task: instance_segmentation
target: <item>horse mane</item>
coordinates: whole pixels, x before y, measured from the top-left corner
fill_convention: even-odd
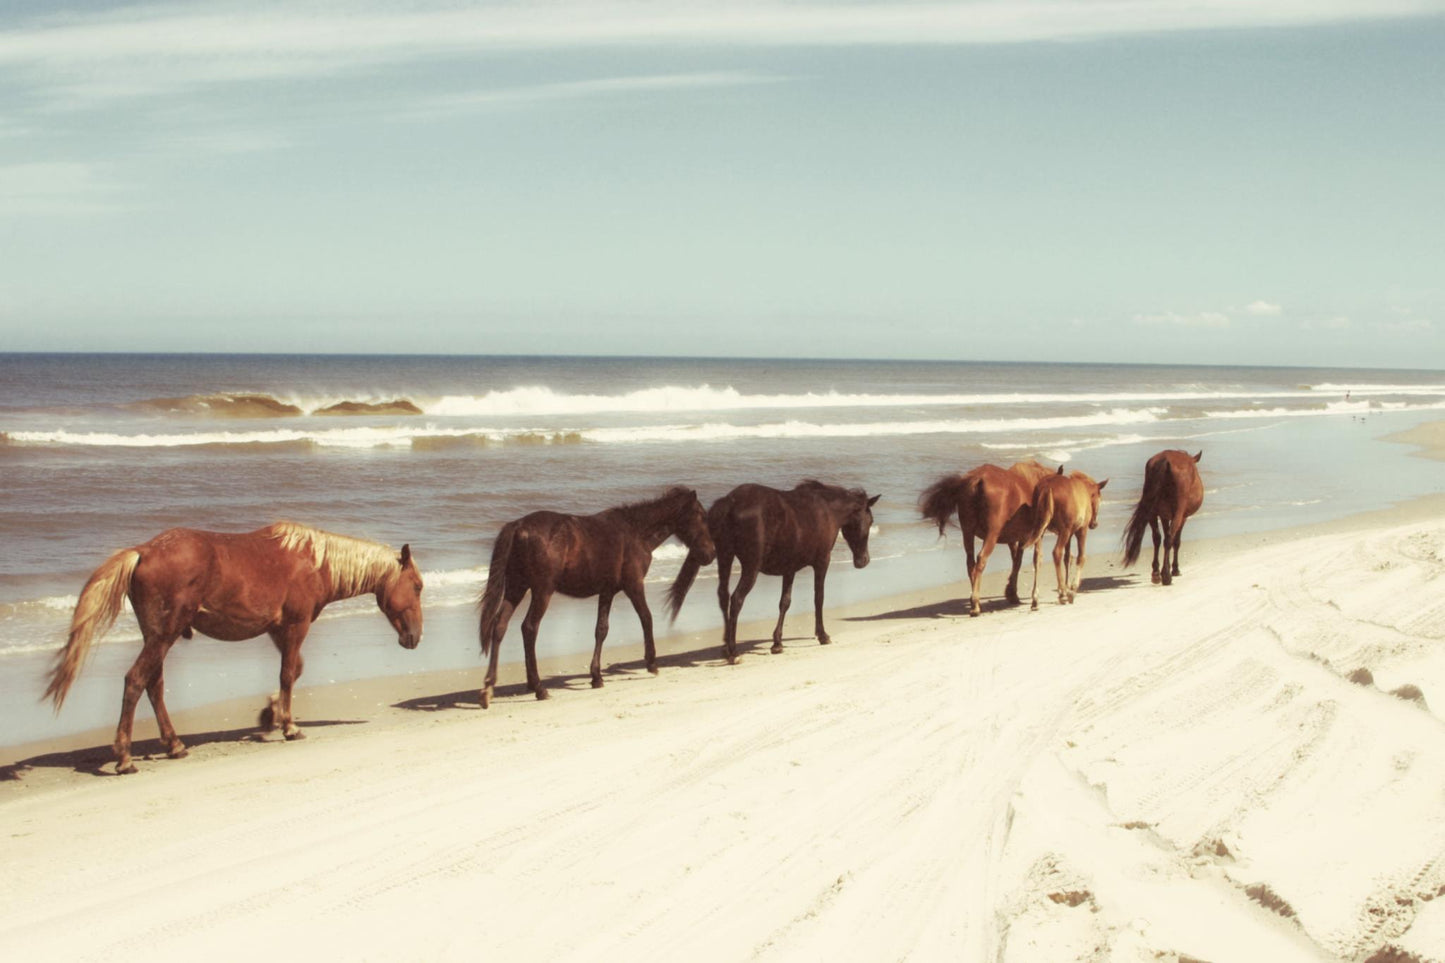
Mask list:
[[[838,484],[828,484],[816,479],[804,479],[793,487],[793,492],[812,492],[825,497],[847,497],[868,501],[868,493],[861,489],[846,489]]]
[[[389,546],[363,539],[340,535],[297,523],[282,521],[261,529],[265,536],[279,540],[283,548],[309,555],[319,571],[324,564],[329,568],[333,592],[340,597],[349,597],[361,594],[389,582],[400,571],[396,552]]]
[[[646,499],[622,505],[608,510],[631,517],[641,514],[649,514],[670,500],[678,500],[680,509],[696,493],[691,489],[685,486],[671,486],[664,494],[656,498]]]

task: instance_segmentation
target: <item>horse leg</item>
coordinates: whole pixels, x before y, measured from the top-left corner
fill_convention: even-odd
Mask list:
[[[724,643],[728,638],[728,631],[730,596],[729,587],[733,556],[725,554],[720,551],[717,556],[718,572],[718,581],[717,596],[724,623]]]
[[[1070,602],[1073,602],[1081,585],[1085,562],[1085,550],[1087,534],[1087,528],[1078,530],[1075,537],[1077,542],[1078,551],[1070,593]]]
[[[964,537],[964,547],[966,555],[967,575],[971,587],[973,585],[974,573],[976,564],[975,543],[975,538],[972,532],[965,532]]]
[[[1067,604],[1066,588],[1067,582],[1066,568],[1068,555],[1067,536],[1061,533],[1057,536],[1053,554],[1059,598],[1060,604]]]
[[[1161,581],[1160,564],[1160,550],[1161,538],[1159,524],[1157,517],[1150,517],[1149,522],[1154,548],[1153,560],[1151,570],[1151,582],[1158,585]],[[1167,548],[1166,550],[1166,564],[1167,562]]]
[[[604,641],[608,632],[611,605],[613,600],[613,592],[605,590],[599,594],[598,612],[595,631],[595,643],[594,652],[590,667],[591,684],[594,689],[603,687],[600,658]]]
[[[625,587],[624,591],[632,604],[642,628],[644,639],[644,658],[647,671],[655,676],[659,673],[656,664],[656,653],[653,630],[653,621],[647,601],[643,581],[639,578],[635,584]]]
[[[821,562],[813,566],[814,580],[815,635],[821,645],[829,645],[832,641],[825,630],[823,620],[824,595],[826,576],[829,563],[828,557],[824,556]]]
[[[1025,542],[1010,542],[1009,547],[1011,555],[1011,571],[1006,588],[1006,601],[1016,605],[1022,603],[1018,591],[1018,582],[1025,549]]]
[[[773,643],[770,651],[774,654],[782,653],[783,649],[782,641],[784,620],[791,603],[791,591],[796,572],[790,572],[783,576],[781,596],[780,596],[778,621],[773,634]]]
[[[1172,519],[1165,519],[1160,521],[1163,534],[1164,555],[1160,569],[1160,582],[1166,586],[1172,584],[1172,574],[1170,566],[1170,551],[1175,539],[1172,523]]]
[[[163,661],[173,642],[162,647],[159,653],[157,670],[147,688],[147,692],[160,732],[162,743],[166,746],[168,757],[174,759],[184,758],[188,753],[187,749],[178,737],[167,711],[164,700],[164,676]]]
[[[285,626],[272,631],[271,636],[281,654],[280,691],[275,712],[275,724],[280,728],[285,739],[291,741],[305,738],[304,734],[296,724],[292,712],[292,695],[294,685],[302,673],[305,664],[299,651],[309,629],[309,623]]]
[[[732,594],[729,606],[725,636],[724,656],[729,664],[736,664],[738,660],[737,651],[737,624],[746,597],[755,584],[760,567],[743,562],[737,585]]]
[[[113,747],[116,757],[116,774],[130,774],[138,772],[131,759],[131,750],[134,716],[135,709],[142,691],[148,688],[159,671],[168,644],[161,642],[162,636],[145,633],[146,637],[142,650],[125,676],[121,711]]]
[[[539,624],[547,609],[552,593],[552,587],[533,586],[531,600],[522,624],[522,629],[528,689],[533,692],[538,700],[545,700],[549,697],[547,691],[541,684],[536,657],[536,641]]]
[[[970,615],[975,617],[981,614],[980,593],[981,580],[989,559],[997,543],[997,534],[991,531],[985,537],[974,568],[971,573],[971,606]]]
[[[511,617],[515,610],[515,604],[512,600],[504,598],[500,606],[495,629],[490,643],[491,647],[488,666],[485,676],[483,687],[479,694],[481,707],[485,709],[489,707],[493,695],[498,669],[500,645],[505,634]]]
[[[1179,551],[1182,540],[1182,530],[1187,520],[1180,511],[1175,517],[1173,528],[1173,561],[1171,569],[1171,576],[1179,576],[1181,572],[1179,566]]]
[[[1037,611],[1039,607],[1038,600],[1039,565],[1041,552],[1042,536],[1033,543],[1033,580],[1031,596],[1031,611]]]

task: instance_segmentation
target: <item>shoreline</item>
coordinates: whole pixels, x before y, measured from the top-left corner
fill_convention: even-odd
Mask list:
[[[481,709],[477,693],[486,665],[479,655],[476,666],[428,670],[326,683],[298,684],[293,698],[302,730],[395,721],[411,710]],[[874,620],[890,612],[916,612],[918,618],[942,619],[989,628],[988,615],[1026,612],[1033,567],[1027,553],[1020,575],[1021,606],[1011,606],[1002,599],[1007,573],[1007,552],[996,553],[985,575],[981,594],[985,615],[974,621],[967,616],[968,582],[964,579],[827,608],[825,614],[835,646],[846,643],[846,624]],[[1258,549],[1330,535],[1367,531],[1445,517],[1444,492],[1324,522],[1184,542],[1181,558],[1185,568]],[[96,728],[0,747],[0,795],[8,781],[22,779],[30,789],[52,789],[67,784],[75,774],[103,775],[112,761],[113,727]],[[244,746],[281,740],[278,733],[260,734],[255,721],[266,699],[250,694],[170,711],[179,733],[189,748],[228,741]],[[660,669],[671,672],[692,667],[725,668],[719,626],[710,629],[660,632],[655,637]],[[556,700],[590,693],[590,648],[548,655],[539,651],[538,670]],[[1142,584],[1148,584],[1148,542],[1134,568],[1124,570],[1119,551],[1088,555],[1085,580],[1117,585]],[[526,689],[520,641],[511,630],[507,647],[515,659],[500,662],[494,706],[537,700]],[[604,680],[645,680],[641,639],[604,648]],[[784,625],[784,648],[819,647],[812,635],[812,612],[805,579]],[[739,626],[740,661],[775,658],[767,652],[776,615],[742,620]],[[148,703],[143,697],[135,717],[134,753],[142,762],[166,759]],[[1427,435],[1407,431],[1400,440],[1421,446],[1420,457],[1445,460],[1445,422],[1420,427],[1435,429]],[[767,612],[777,598],[762,582],[748,598],[750,612]],[[1053,576],[1046,554],[1040,574],[1039,604],[1046,605]],[[965,563],[960,545],[950,543],[946,556],[961,574]]]

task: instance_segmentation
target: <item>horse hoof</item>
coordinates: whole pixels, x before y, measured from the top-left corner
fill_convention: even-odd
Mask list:
[[[601,677],[593,677],[591,680],[591,687],[594,689],[599,689],[605,686]]]
[[[123,775],[134,774],[138,772],[137,767],[132,763],[128,762],[123,767],[117,762],[116,775]]]
[[[1039,611],[1039,606],[1037,600],[1033,600],[1031,604],[1031,611]]]
[[[729,654],[725,656],[726,661],[728,665],[735,665],[739,664],[739,656]]]
[[[656,665],[648,665],[647,670],[649,674],[656,676],[660,673]]]
[[[485,689],[479,690],[479,700],[481,708],[485,709],[489,708],[491,701],[491,692]]]
[[[285,734],[285,739],[288,741],[296,741],[306,739],[305,733],[298,728]]]
[[[1151,580],[1153,584],[1160,584],[1164,581],[1158,572],[1154,572],[1151,576]]]
[[[187,757],[189,753],[187,748],[182,745],[178,745],[168,751],[168,757],[172,759],[179,759]]]
[[[825,635],[826,636],[820,636],[818,639],[820,645],[828,645],[832,642],[831,638]]]
[[[276,727],[275,718],[275,709],[273,705],[269,705],[262,709],[258,715],[258,727],[263,731],[271,731]]]
[[[550,698],[548,691],[539,684],[535,691],[536,699],[539,701],[545,701]]]
[[[783,652],[783,645],[779,642],[774,642],[769,650],[773,654],[779,654]]]

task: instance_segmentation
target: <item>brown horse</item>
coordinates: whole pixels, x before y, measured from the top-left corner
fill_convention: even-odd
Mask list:
[[[45,694],[59,709],[93,642],[112,626],[128,596],[144,637],[143,649],[127,673],[114,749],[118,774],[135,773],[130,751],[134,711],[142,690],[147,691],[168,756],[179,759],[187,753],[170,720],[164,702],[163,662],[173,643],[198,631],[219,640],[240,641],[268,633],[281,654],[280,692],[269,712],[288,740],[304,737],[291,715],[292,686],[302,673],[301,646],[312,623],[328,603],[370,593],[395,630],[402,647],[415,649],[422,635],[421,578],[408,545],[398,554],[384,545],[283,522],[250,533],[231,534],[171,528],[146,543],[114,553],[86,582],[74,613],[67,645],[58,656]]]
[[[743,484],[714,503],[708,514],[708,526],[717,550],[719,578],[718,599],[724,620],[724,656],[731,665],[737,663],[736,638],[739,613],[759,573],[782,576],[782,590],[771,652],[782,653],[782,625],[790,604],[793,579],[801,568],[812,567],[814,582],[815,636],[824,645],[831,643],[823,622],[824,585],[832,551],[840,530],[853,555],[855,569],[868,565],[868,540],[873,521],[871,509],[881,495],[868,496],[862,489],[846,489],[809,479],[787,492],[755,484]],[[671,619],[675,619],[701,564],[689,556],[667,596]],[[736,587],[729,596],[730,569],[735,558],[740,562],[740,576]]]
[[[496,680],[500,645],[513,612],[529,589],[532,598],[522,624],[528,688],[539,700],[549,698],[539,676],[536,659],[536,639],[539,626],[555,590],[576,598],[599,597],[591,678],[593,688],[603,687],[600,657],[614,595],[620,591],[630,600],[642,625],[647,671],[657,673],[651,613],[646,600],[644,581],[655,549],[670,536],[677,536],[689,549],[688,561],[711,562],[715,553],[702,506],[694,490],[676,486],[659,498],[584,516],[538,511],[504,525],[493,548],[486,588],[481,599],[479,632],[482,654],[490,658],[480,699],[483,708],[489,707]]]
[[[981,615],[980,590],[982,576],[995,546],[1001,541],[1010,547],[1012,566],[1005,593],[1009,602],[1019,604],[1018,583],[1025,542],[1033,528],[1032,499],[1036,485],[1049,475],[1049,469],[1035,461],[1017,463],[1006,470],[993,465],[983,465],[967,473],[944,476],[923,492],[920,498],[920,513],[935,522],[942,536],[950,518],[956,514],[963,537],[971,586],[971,616]],[[974,539],[982,537],[982,547],[975,561]]]
[[[1126,528],[1124,561],[1126,566],[1132,566],[1138,560],[1145,524],[1151,529],[1154,546],[1151,581],[1156,584],[1171,585],[1173,576],[1180,575],[1179,550],[1183,528],[1188,517],[1196,513],[1203,504],[1204,487],[1196,465],[1202,457],[1202,451],[1192,456],[1182,450],[1165,450],[1154,455],[1147,461],[1143,491]],[[1163,528],[1164,560],[1162,566],[1160,560],[1161,524]],[[1169,556],[1171,547],[1173,552],[1172,565]]]
[[[1057,536],[1053,554],[1060,604],[1072,604],[1081,581],[1085,562],[1085,544],[1088,531],[1097,528],[1099,507],[1103,488],[1107,485],[1108,479],[1095,483],[1091,477],[1079,470],[1065,476],[1062,464],[1055,473],[1038,482],[1033,499],[1034,529],[1029,539],[1033,546],[1034,574],[1031,609],[1038,609],[1038,580],[1041,543],[1045,532],[1053,531]],[[1072,575],[1069,571],[1068,547],[1071,539],[1077,541],[1078,552]]]

